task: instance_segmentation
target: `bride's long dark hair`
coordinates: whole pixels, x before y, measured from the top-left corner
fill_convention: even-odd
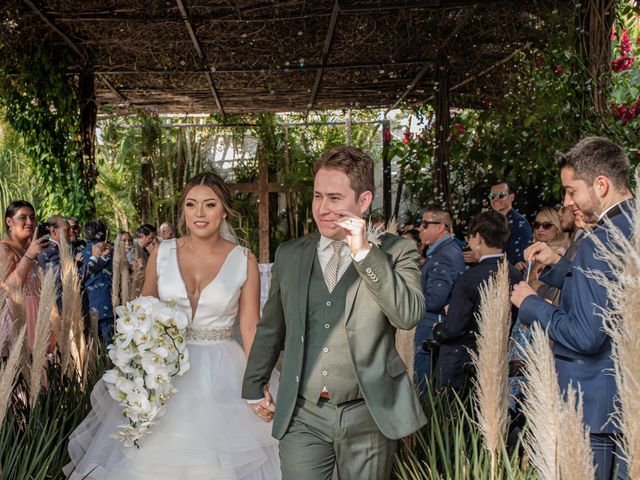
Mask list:
[[[220,198],[223,207],[227,215],[228,219],[234,218],[238,216],[237,212],[232,207],[232,196],[227,186],[222,178],[218,175],[212,172],[203,172],[191,178],[185,187],[181,198],[180,207],[180,214],[178,226],[179,230],[182,235],[188,234],[186,223],[184,216],[184,205],[188,194],[192,188],[200,185],[204,185],[212,189],[216,195]]]

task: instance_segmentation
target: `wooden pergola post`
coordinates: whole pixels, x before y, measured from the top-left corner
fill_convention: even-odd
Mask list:
[[[450,147],[450,120],[449,97],[450,92],[449,79],[449,63],[445,53],[441,50],[438,55],[437,62],[437,68],[438,90],[436,96],[436,107],[435,105],[436,119],[435,123],[436,135],[435,164],[432,173],[432,178],[434,193],[434,203],[440,204],[446,208],[450,208],[451,204],[451,191],[449,179]]]
[[[382,164],[383,170],[382,174],[383,184],[383,215],[385,224],[390,220],[391,212],[391,164],[389,156],[389,146],[391,137],[390,126],[390,122],[387,120],[382,121],[383,148],[382,153]]]
[[[83,186],[84,192],[93,192],[96,183],[97,173],[97,169],[95,159],[95,138],[97,114],[95,79],[94,73],[90,68],[86,67],[79,77],[79,83],[78,96],[80,107],[80,139],[81,143],[80,154],[80,169],[82,177],[81,179]],[[93,215],[94,211],[86,213]],[[78,215],[81,212],[73,212]],[[95,211],[95,204],[93,208]]]
[[[259,230],[259,263],[269,263],[270,258],[269,251],[269,190],[268,163],[261,145],[258,151],[258,171],[259,175],[258,190],[258,208]]]

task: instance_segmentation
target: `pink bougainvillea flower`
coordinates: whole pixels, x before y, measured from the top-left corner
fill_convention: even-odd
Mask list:
[[[622,72],[628,70],[632,67],[635,60],[635,56],[623,56],[613,60],[611,64],[611,69],[616,73]]]
[[[543,67],[544,63],[544,59],[540,56],[536,56],[534,62],[535,68],[537,68],[538,69]]]
[[[558,64],[556,67],[554,72],[556,76],[561,77],[565,72],[564,68],[562,64]]]
[[[463,133],[466,131],[466,130],[463,124],[459,122],[456,122],[454,125],[458,132]]]
[[[616,32],[615,27],[612,27],[611,31],[611,35],[610,39],[613,41],[617,41],[617,36]]]
[[[403,135],[402,142],[406,144],[410,143],[412,134],[408,131],[405,131]]]
[[[627,28],[623,28],[621,33],[620,48],[620,49],[622,56],[626,56],[630,54],[631,52],[631,44]]]
[[[392,140],[393,139],[393,135],[390,130],[384,130],[383,133],[383,139],[388,142]]]

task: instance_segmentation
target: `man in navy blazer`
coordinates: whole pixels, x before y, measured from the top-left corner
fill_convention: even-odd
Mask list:
[[[614,467],[618,464],[618,478],[626,478],[626,466],[614,441],[620,432],[611,418],[617,394],[615,379],[612,373],[614,364],[611,354],[611,339],[603,330],[603,320],[599,310],[610,304],[606,289],[589,275],[589,271],[601,271],[611,278],[612,272],[607,264],[595,256],[594,235],[605,245],[610,245],[609,226],[604,222],[606,217],[627,236],[631,237],[631,227],[628,216],[633,200],[630,188],[630,165],[628,157],[621,148],[606,138],[589,137],[582,140],[567,152],[558,154],[557,160],[565,193],[564,204],[571,207],[577,219],[583,217],[586,223],[598,223],[592,233],[585,237],[577,249],[573,262],[555,253],[545,243],[537,242],[525,250],[525,260],[538,261],[550,267],[539,278],[553,287],[561,287],[560,306],[552,305],[537,296],[526,283],[522,282],[515,287],[511,299],[513,304],[520,308],[520,319],[527,323],[539,322],[547,331],[553,343],[555,362],[560,387],[564,390],[571,383],[583,391],[584,422],[589,427],[597,480],[613,479]]]
[[[445,307],[449,302],[455,280],[464,272],[465,267],[463,254],[451,231],[452,223],[451,213],[441,208],[430,207],[423,214],[423,221],[418,227],[419,234],[422,245],[428,246],[425,262],[421,268],[421,281],[425,299],[426,312],[416,328],[414,339],[415,352],[414,369],[417,384],[422,392],[426,391],[431,373],[431,365],[432,361],[430,350],[424,348],[423,343],[427,340],[433,340],[432,330],[433,325],[445,317]]]

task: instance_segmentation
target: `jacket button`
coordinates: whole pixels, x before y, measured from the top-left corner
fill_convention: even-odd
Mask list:
[[[329,373],[325,370],[323,370],[322,373],[323,376],[327,376],[328,374]]]
[[[332,306],[332,302],[331,301],[327,301],[326,304],[327,307],[331,307]]]
[[[372,273],[372,269],[369,267],[365,269],[365,271],[367,274],[371,274]]]
[[[324,347],[323,350],[324,353],[328,353],[329,351],[330,350],[326,347]]]

